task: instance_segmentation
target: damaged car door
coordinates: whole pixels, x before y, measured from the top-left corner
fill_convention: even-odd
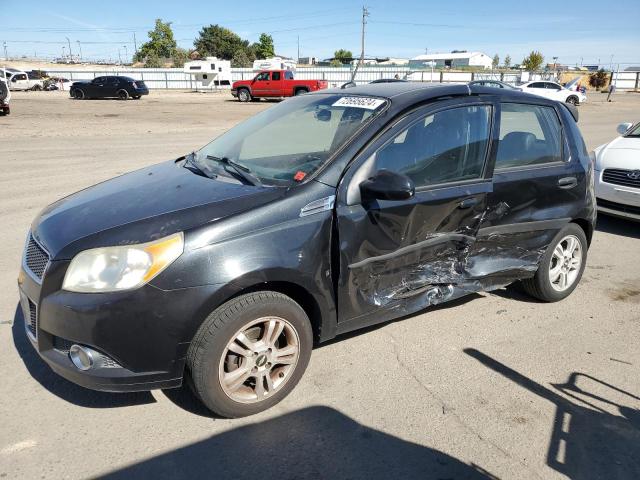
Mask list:
[[[339,332],[417,311],[429,305],[460,296],[464,288],[466,254],[474,243],[492,184],[486,168],[495,109],[490,101],[466,98],[439,102],[435,105],[418,108],[404,117],[365,149],[346,174],[341,183],[336,204],[337,231],[340,256],[338,286]]]

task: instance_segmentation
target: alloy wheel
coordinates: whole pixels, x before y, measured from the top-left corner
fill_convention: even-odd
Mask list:
[[[563,292],[572,286],[575,282],[579,275],[583,256],[581,243],[577,237],[573,235],[567,235],[555,246],[550,264],[549,273],[549,280],[553,289],[559,292]]]
[[[241,403],[257,403],[270,397],[281,389],[291,377],[296,368],[300,352],[300,341],[296,329],[285,319],[278,317],[263,317],[251,322],[238,331],[227,345],[221,358],[218,371],[220,384],[225,394],[234,401]]]

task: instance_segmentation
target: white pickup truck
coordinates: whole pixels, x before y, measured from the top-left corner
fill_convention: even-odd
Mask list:
[[[10,114],[10,109],[9,104],[11,96],[11,93],[4,76],[0,71],[0,113],[6,115]]]
[[[23,71],[7,67],[5,68],[0,68],[0,77],[4,77],[10,90],[19,91],[25,91],[29,90],[38,91],[43,90],[44,87],[42,79],[36,78],[33,75]]]

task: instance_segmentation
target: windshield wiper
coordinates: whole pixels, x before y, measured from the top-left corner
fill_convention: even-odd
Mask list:
[[[237,163],[231,160],[227,157],[218,157],[211,155],[207,155],[206,158],[220,163],[224,165],[232,168],[236,173],[239,176],[246,182],[257,187],[263,184],[256,176],[252,174],[250,169],[243,165]]]
[[[201,166],[196,160],[196,152],[192,152],[185,156],[185,162],[184,167],[196,174],[204,177],[213,179],[217,178],[217,174],[213,172],[209,171],[205,171]]]

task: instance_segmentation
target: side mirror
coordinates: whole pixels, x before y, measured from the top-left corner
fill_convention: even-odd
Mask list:
[[[617,133],[621,134],[619,135],[624,135],[633,125],[633,123],[622,123],[618,125],[617,129]]]
[[[371,177],[360,184],[360,190],[363,201],[375,199],[397,201],[409,199],[415,194],[415,189],[413,181],[407,176],[383,169],[377,172]]]

